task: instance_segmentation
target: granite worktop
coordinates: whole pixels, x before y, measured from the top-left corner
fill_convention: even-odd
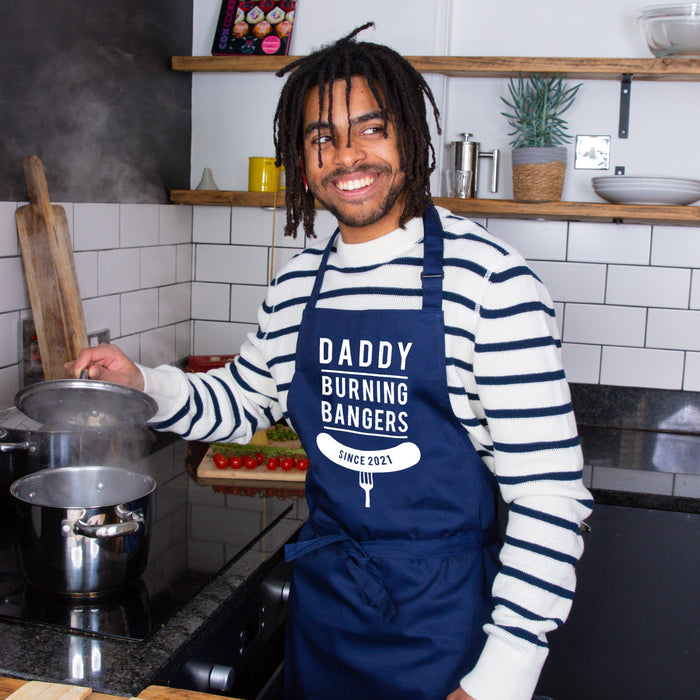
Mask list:
[[[572,400],[577,420],[584,459],[584,480],[598,503],[690,512],[700,512],[700,393],[679,391],[571,384]]]
[[[0,675],[90,686],[96,691],[131,698],[149,685],[166,683],[167,679],[242,594],[266,574],[279,550],[298,530],[306,514],[302,493],[277,503],[275,514],[263,538],[258,539],[238,556],[145,642],[112,639],[101,639],[42,626],[0,622]],[[572,399],[579,426],[585,462],[585,479],[597,503],[700,513],[700,402],[696,393],[645,390],[572,384]],[[159,483],[176,483],[180,489],[196,482],[191,446],[178,439],[162,439],[155,449]],[[212,486],[201,490],[201,495],[210,494]]]
[[[225,611],[230,609],[272,569],[285,543],[294,536],[306,517],[303,491],[283,497],[272,496],[266,511],[265,529],[144,642],[72,632],[44,625],[0,621],[0,676],[85,686],[99,693],[128,697],[136,696],[147,686],[164,685],[195,648],[225,619]],[[245,511],[257,499],[227,495],[226,490],[196,479],[196,464],[192,463],[192,446],[179,438],[159,438],[151,454],[134,467],[153,476],[158,482],[156,509],[159,517],[172,518],[174,546],[187,546],[188,528],[192,527],[196,509],[215,511],[225,500],[231,515]],[[152,542],[149,561],[160,556],[169,556],[168,543]],[[188,495],[183,507],[180,501],[184,492]],[[211,527],[210,522],[204,522],[203,530]],[[241,537],[250,538],[251,534],[241,533]],[[203,451],[194,451],[201,458]]]

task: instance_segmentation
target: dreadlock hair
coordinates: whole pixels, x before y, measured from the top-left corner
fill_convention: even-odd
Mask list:
[[[303,169],[303,122],[304,98],[315,86],[319,92],[319,121],[325,121],[322,111],[325,90],[329,97],[328,118],[332,123],[333,85],[336,80],[344,80],[346,85],[346,108],[349,113],[349,98],[351,78],[360,76],[365,78],[379,107],[384,123],[384,137],[388,135],[387,128],[389,119],[393,120],[398,136],[399,162],[406,179],[406,201],[399,223],[402,228],[412,217],[421,216],[431,201],[429,177],[435,166],[435,152],[431,142],[424,98],[430,102],[439,134],[439,112],[431,90],[420,73],[395,51],[385,46],[367,42],[357,42],[354,36],[375,23],[369,21],[341,39],[291,63],[275,74],[280,77],[291,72],[282,90],[274,118],[274,141],[277,166],[284,165],[286,178],[286,200],[287,212],[285,235],[294,237],[301,222],[307,237],[316,237],[313,228],[315,214],[314,195],[307,189]],[[319,144],[318,159],[322,166],[321,150]],[[350,143],[350,127],[348,133],[348,147]],[[332,134],[334,146],[336,137]]]

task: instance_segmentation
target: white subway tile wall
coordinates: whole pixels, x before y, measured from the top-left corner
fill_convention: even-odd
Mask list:
[[[532,260],[529,265],[546,286],[553,299],[563,302],[600,303],[604,302],[606,281],[606,266],[601,264],[556,262]]]
[[[88,250],[111,250],[120,248],[120,204],[81,203],[75,203],[73,207],[73,246],[75,251]]]
[[[75,263],[88,333],[108,328],[112,340],[135,360],[148,365],[181,360],[191,353],[192,338],[191,286],[193,277],[192,256],[193,207],[174,205],[94,203],[61,203],[65,209],[73,244]],[[20,387],[20,320],[32,316],[15,224],[15,210],[25,202],[0,202],[0,407],[12,406],[14,396]],[[227,209],[224,216],[231,217]]]
[[[195,251],[195,274],[194,281],[206,281],[228,283],[235,282],[245,284],[256,284],[265,285],[268,280],[268,248],[261,246],[220,245],[197,244]]]
[[[696,269],[698,270],[693,270],[692,277],[691,285],[690,306],[691,309],[700,309],[700,269]]]
[[[649,251],[651,235],[651,226],[596,223],[586,222],[570,222],[567,257],[568,261],[639,264],[644,265],[649,263]]]
[[[525,257],[531,260],[566,260],[567,228],[565,223],[553,221],[495,220],[495,219],[484,223],[490,232],[512,245]]]
[[[232,284],[214,283],[192,282],[192,316],[197,319],[204,320],[226,321],[230,320],[230,292]]]
[[[617,304],[650,307],[688,308],[690,289],[691,271],[687,269],[663,267],[609,265],[608,270],[608,278],[605,302],[609,304]]]
[[[146,289],[132,292],[121,295],[121,331],[123,335],[128,335],[149,330],[158,326],[158,289]]]
[[[686,359],[684,381],[683,389],[690,391],[700,391],[700,353],[687,352],[686,355]]]
[[[159,213],[157,204],[121,204],[120,209],[120,247],[124,248],[131,247],[140,247],[158,244],[158,221]]]
[[[483,222],[491,232],[516,247],[527,259],[551,292],[562,334],[564,363],[570,381],[674,389],[698,390],[700,382],[700,342],[700,288],[700,240],[700,229],[691,227],[494,219]],[[301,234],[296,239],[282,238],[283,212],[276,212],[274,250],[271,245],[273,222],[272,211],[253,208],[232,208],[229,214],[202,212],[207,207],[194,207],[195,286],[193,290],[194,352],[199,354],[236,352],[239,343],[229,344],[255,329],[257,307],[264,294],[264,282],[260,281],[262,259],[258,252],[262,245],[274,256],[272,263],[275,271],[304,244]],[[331,235],[336,223],[327,211],[320,211],[316,221],[319,238]],[[221,284],[230,285],[229,323],[224,322],[227,305],[222,294]],[[231,253],[221,252],[217,246],[204,244],[228,242],[234,245]],[[232,258],[244,267],[232,278],[229,271]]]
[[[651,264],[659,266],[672,266],[684,268],[700,268],[700,230],[694,227],[654,226],[651,254]]]
[[[258,311],[265,297],[266,287],[261,286],[243,285],[235,284],[231,286],[230,308],[231,310],[231,320],[235,319],[251,323],[257,323]]]
[[[600,384],[617,385],[667,389],[681,389],[683,380],[684,358],[684,353],[680,351],[657,350],[653,349],[609,346],[603,346],[602,352]]]
[[[248,333],[255,332],[258,307],[263,299],[272,267],[275,271],[306,245],[301,231],[296,239],[283,236],[284,211],[256,208],[135,204],[65,203],[66,212],[73,235],[76,266],[89,331],[109,327],[112,339],[134,359],[148,365],[175,361],[192,354],[228,354],[236,352]],[[550,290],[562,334],[564,363],[569,381],[700,391],[700,227],[492,219],[481,224],[520,250]],[[18,320],[31,315],[13,215],[22,202],[2,202],[0,212],[0,405],[10,405],[19,382]],[[318,238],[332,234],[336,221],[323,210],[317,216]]]

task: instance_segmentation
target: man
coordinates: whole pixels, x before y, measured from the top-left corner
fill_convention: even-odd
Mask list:
[[[531,697],[547,653],[546,635],[567,617],[575,585],[575,565],[582,551],[580,526],[593,504],[581,481],[582,460],[550,297],[519,254],[477,225],[431,206],[428,177],[434,166],[424,100],[438,113],[428,86],[406,61],[386,47],[354,41],[358,31],[292,65],[275,116],[276,155],[287,171],[287,233],[294,235],[299,225],[313,236],[314,197],[338,217],[339,232],[296,256],[273,281],[259,315],[259,330],[246,341],[235,364],[203,374],[187,375],[171,367],[139,368],[111,345],[84,350],[70,368],[75,377],[87,366],[90,376],[142,388],[159,401],[153,427],[176,432],[189,439],[247,442],[255,431],[286,417],[298,433],[311,460],[305,487],[311,516],[286,556],[296,564],[289,603],[285,685],[287,698],[321,698],[526,700]],[[496,519],[497,489],[510,506],[505,541],[501,545]]]

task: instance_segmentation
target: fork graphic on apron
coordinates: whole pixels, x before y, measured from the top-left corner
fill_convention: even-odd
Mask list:
[[[359,474],[359,484],[365,493],[365,507],[368,508],[370,507],[370,492],[373,487],[373,472],[363,472],[362,470]]]

